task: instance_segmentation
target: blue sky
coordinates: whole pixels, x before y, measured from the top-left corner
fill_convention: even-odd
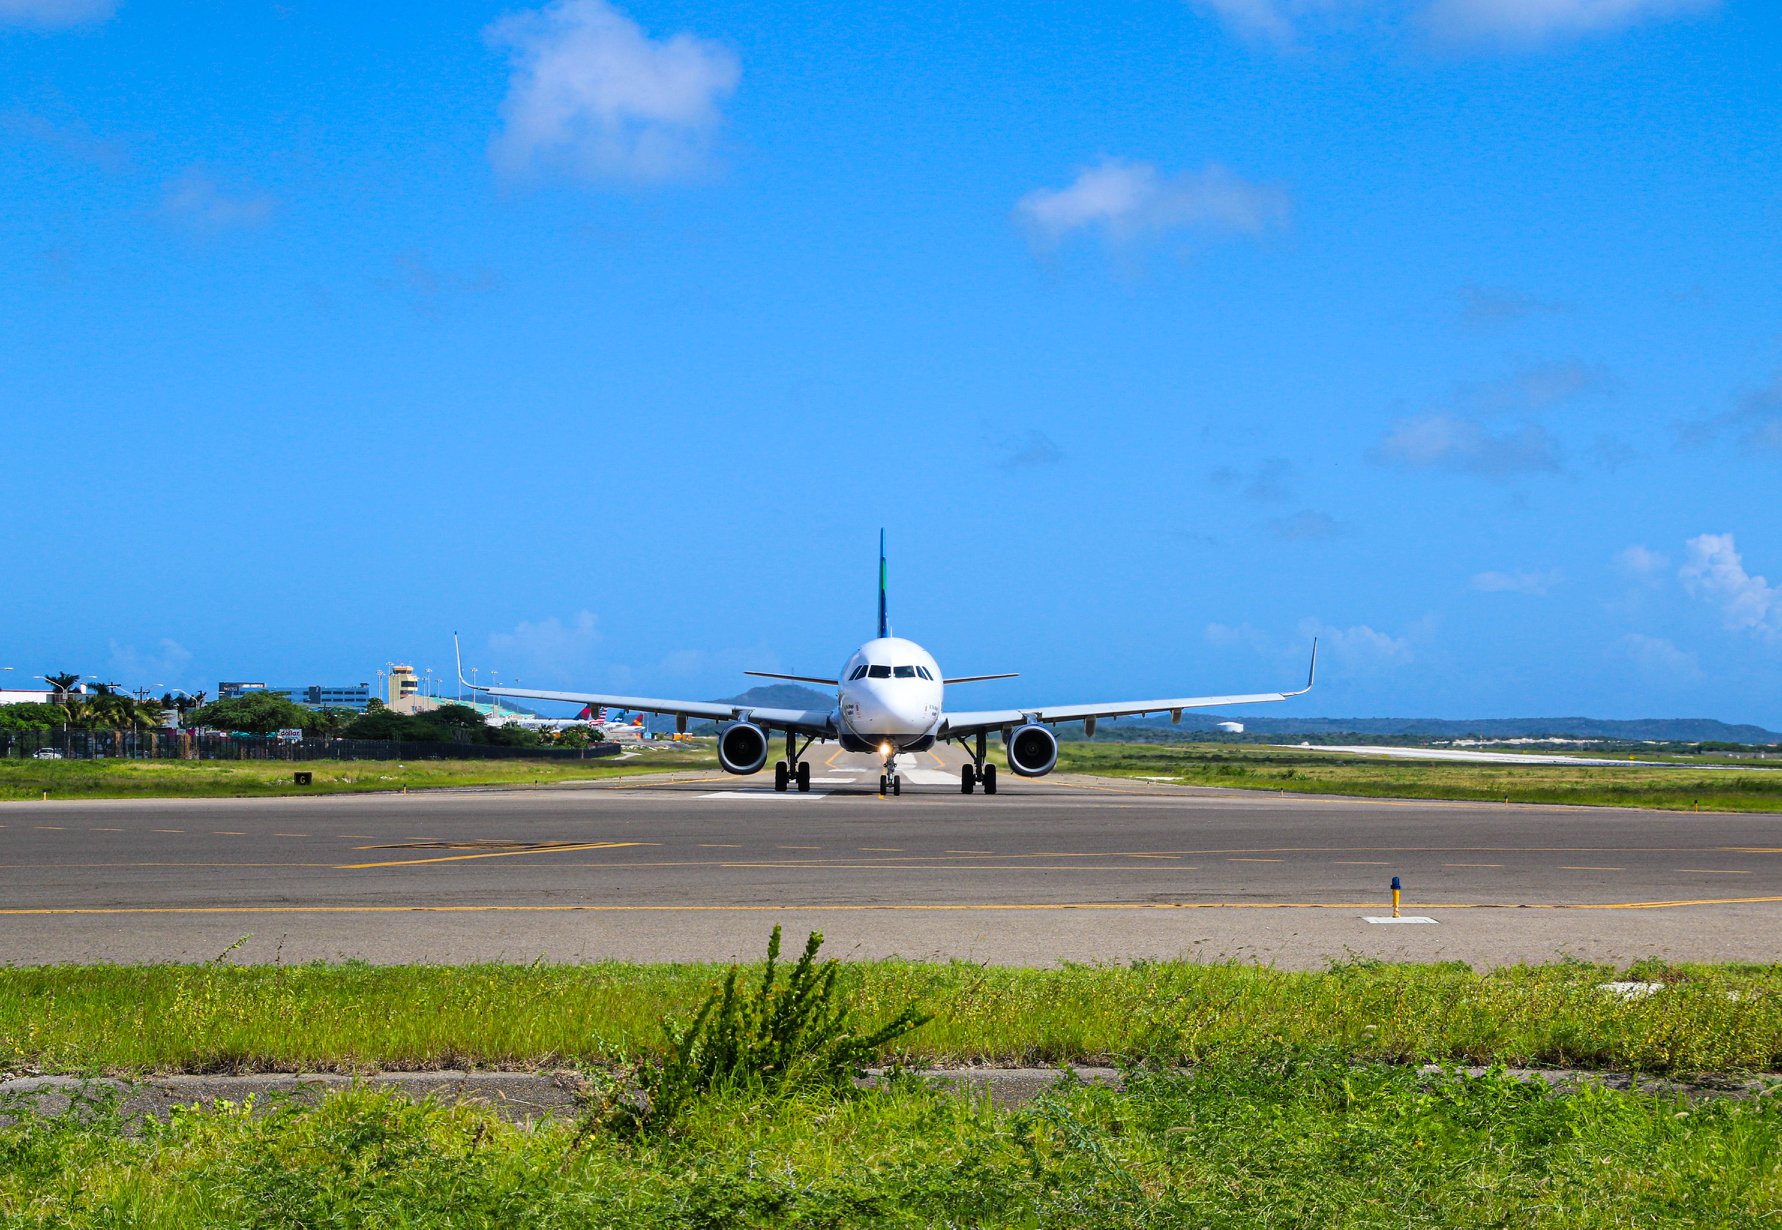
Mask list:
[[[1141,0],[1121,6],[991,2],[904,11],[806,2],[409,4],[0,0],[0,460],[15,496],[0,603],[0,679],[65,668],[150,686],[212,687],[220,677],[351,683],[393,658],[446,669],[455,627],[476,664],[525,683],[709,696],[740,690],[742,668],[827,672],[871,631],[877,529],[890,532],[893,621],[956,673],[1022,670],[1021,682],[977,687],[971,702],[1084,700],[1290,685],[1315,634],[1327,647],[1320,691],[1295,709],[1333,715],[1695,715],[1782,725],[1782,8],[1749,0]]]

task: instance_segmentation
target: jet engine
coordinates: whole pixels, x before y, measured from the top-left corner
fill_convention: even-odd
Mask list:
[[[728,773],[740,775],[752,774],[762,769],[768,756],[769,740],[767,732],[753,723],[743,721],[734,724],[725,729],[719,737],[718,752],[721,767]]]
[[[1055,735],[1048,727],[1037,724],[1027,724],[1015,729],[1005,740],[1010,768],[1018,775],[1025,777],[1041,777],[1052,771],[1058,760],[1058,744]]]

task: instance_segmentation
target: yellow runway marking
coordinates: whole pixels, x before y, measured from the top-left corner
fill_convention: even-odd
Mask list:
[[[547,854],[638,846],[653,843],[631,842],[601,842],[530,848],[519,850],[499,851],[380,862],[341,865],[336,869],[370,869],[428,864],[522,855]]]
[[[1147,859],[1179,859],[1183,856],[1177,854],[1132,853],[1123,857]]]
[[[305,833],[276,833],[273,835],[283,838],[306,838],[312,835]]]
[[[742,848],[741,844],[721,843],[699,843],[699,848],[718,849],[731,849]]]
[[[1354,910],[1373,908],[1373,902],[1242,902],[1118,903],[1083,902],[1079,903],[991,903],[882,905],[836,904],[684,905],[611,905],[589,904],[533,905],[250,906],[74,907],[0,908],[0,916],[304,914],[489,913],[560,913],[564,912],[657,913],[878,912],[1020,912],[1315,909]],[[1782,896],[1585,904],[1415,903],[1417,910],[1651,910],[1710,906],[1782,903]]]
[[[775,848],[786,850],[794,850],[811,851],[823,849],[819,846],[806,846],[784,845],[780,845]]]
[[[121,828],[103,827],[95,827],[89,826],[88,831],[95,832],[124,832],[125,830]]]
[[[218,835],[241,836],[246,835],[245,832],[235,831],[213,831],[212,835]]]
[[[903,848],[884,848],[862,847],[858,849],[862,852],[903,852]]]
[[[1267,858],[1229,858],[1225,861],[1232,862],[1259,863],[1280,863],[1286,861],[1281,859]]]
[[[34,826],[40,831],[64,831],[64,826],[40,826]]]
[[[183,834],[185,830],[163,829],[154,829],[150,831],[158,833],[171,834]]]
[[[992,855],[995,851],[970,849],[951,849],[942,851],[944,854],[953,855]]]

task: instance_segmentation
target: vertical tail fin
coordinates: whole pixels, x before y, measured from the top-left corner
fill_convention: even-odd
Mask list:
[[[887,566],[885,550],[885,531],[881,527],[880,557],[879,566],[878,621],[879,627],[878,634],[881,639],[890,636],[887,606]]]

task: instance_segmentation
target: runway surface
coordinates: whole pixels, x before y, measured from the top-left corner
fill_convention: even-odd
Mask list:
[[[1782,960],[1782,817],[1293,797],[1083,778],[1003,779],[998,796],[961,796],[951,750],[912,759],[902,798],[878,798],[875,761],[817,749],[813,793],[776,795],[768,778],[635,779],[566,787],[254,800],[63,802],[0,804],[0,962],[204,960],[287,961],[356,957],[378,962],[504,960],[727,960],[758,957],[771,924],[825,931],[832,955],[952,958],[1007,964],[1229,957],[1307,968],[1351,956],[1496,964],[1557,959]],[[1393,874],[1405,882],[1404,910],[1433,924],[1380,924]]]

